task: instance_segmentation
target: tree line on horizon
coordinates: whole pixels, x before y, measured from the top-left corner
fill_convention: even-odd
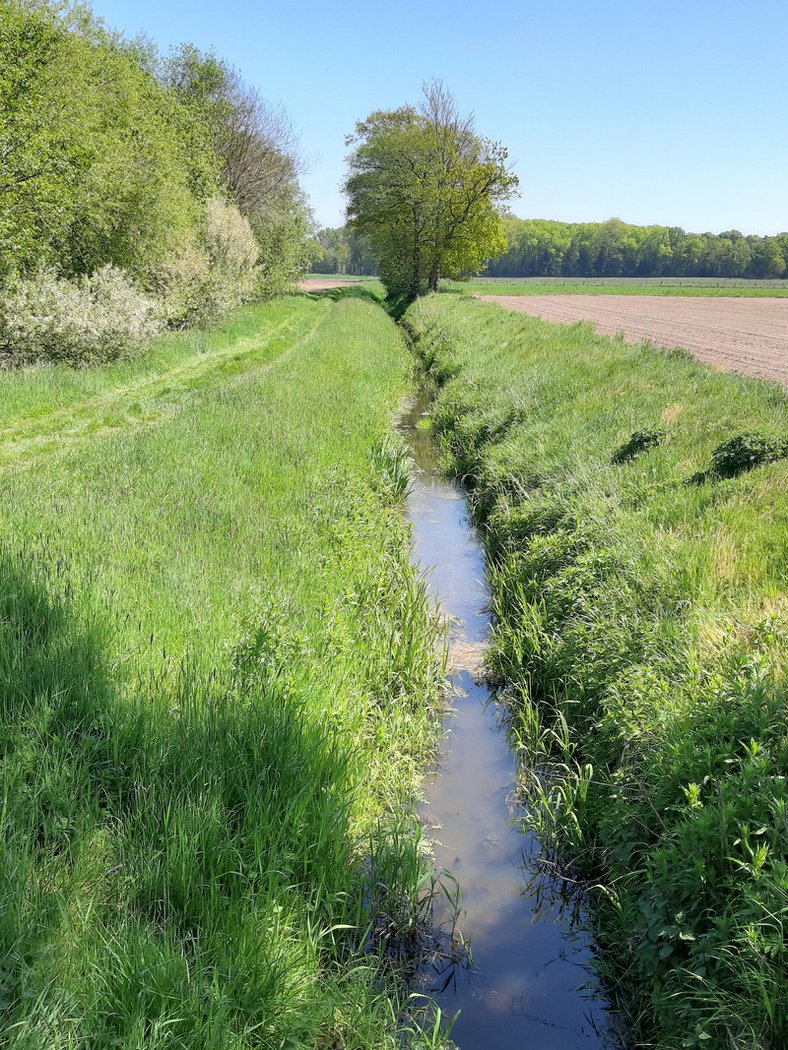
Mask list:
[[[788,232],[770,236],[745,235],[736,230],[719,233],[687,233],[681,227],[640,226],[613,219],[598,223],[567,223],[553,220],[523,219],[510,216],[502,219],[507,245],[506,251],[495,259],[487,260],[484,273],[492,277],[644,277],[702,277],[772,279],[788,277]],[[317,238],[322,255],[313,264],[314,272],[368,275],[378,272],[365,239],[346,227],[321,229]]]
[[[570,277],[660,277],[781,278],[788,272],[788,233],[764,237],[744,234],[736,230],[719,233],[688,233],[679,227],[632,225],[615,218],[599,223],[575,223],[510,217],[504,220],[508,246],[506,252],[488,264],[486,274],[497,277],[561,276]]]
[[[310,270],[315,273],[336,274],[340,275],[349,274],[360,276],[373,276],[378,274],[378,264],[366,239],[347,226],[333,228],[325,227],[318,230],[316,234],[317,249]]]

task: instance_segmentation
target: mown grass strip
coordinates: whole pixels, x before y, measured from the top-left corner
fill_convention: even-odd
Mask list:
[[[316,301],[301,297],[242,310],[230,328],[198,341],[176,336],[133,364],[77,373],[58,368],[6,376],[5,427],[52,435],[57,455],[27,454],[25,470],[0,469],[0,663],[3,763],[0,1042],[16,1046],[58,1048],[247,1048],[440,1046],[444,1037],[424,1034],[400,1012],[408,994],[391,940],[414,944],[423,867],[412,809],[420,765],[432,747],[441,676],[434,652],[439,627],[422,584],[410,564],[408,531],[396,502],[403,468],[391,439],[391,416],[407,388],[408,355],[393,322],[373,303]],[[152,401],[176,392],[178,411],[162,413],[154,426],[138,425],[128,405],[144,388]],[[119,426],[104,424],[108,404]]]
[[[531,766],[524,769],[535,825],[576,876],[605,884],[596,909],[603,965],[640,1046],[781,1047],[788,1044],[788,954],[785,923],[788,905],[788,735],[785,684],[788,667],[788,464],[788,395],[775,385],[711,371],[680,352],[660,352],[595,335],[585,326],[566,329],[454,295],[418,302],[405,314],[424,367],[440,389],[432,423],[450,469],[465,479],[487,542],[497,621],[492,666],[509,692]]]
[[[78,372],[70,367],[37,366],[0,372],[0,392],[3,406],[0,412],[0,465],[24,467],[36,453],[61,450],[78,438],[136,426],[153,425],[174,412],[199,390],[226,383],[233,378],[258,369],[295,345],[311,331],[317,321],[299,311],[297,299],[282,299],[270,307],[264,324],[254,307],[237,311],[233,320],[218,331],[175,334],[169,337],[138,361]]]

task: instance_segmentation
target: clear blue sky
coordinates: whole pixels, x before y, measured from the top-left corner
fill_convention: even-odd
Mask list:
[[[629,222],[677,225],[696,232],[737,228],[748,234],[788,231],[788,0],[505,0],[494,4],[405,0],[389,5],[307,0],[299,3],[229,0],[93,0],[94,11],[130,36],[143,31],[163,48],[187,40],[226,59],[275,103],[283,103],[296,129],[309,169],[301,180],[321,225],[339,225],[343,220],[344,135],[370,110],[418,101],[422,83],[434,75],[445,80],[464,110],[476,113],[478,131],[507,145],[520,178],[522,195],[513,210],[524,217],[595,221],[617,216]]]

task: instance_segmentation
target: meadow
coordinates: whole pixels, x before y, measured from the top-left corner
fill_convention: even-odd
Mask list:
[[[496,627],[490,669],[510,698],[528,813],[558,870],[594,895],[601,968],[641,1045],[781,1050],[788,1045],[786,654],[788,406],[784,389],[712,372],[688,357],[597,336],[586,322],[561,328],[475,301],[476,293],[788,297],[788,281],[654,278],[444,281],[445,273],[736,273],[759,279],[788,273],[787,235],[687,234],[680,228],[517,220],[506,211],[518,181],[504,144],[483,134],[440,79],[425,82],[419,104],[369,112],[347,139],[346,228],[317,231],[300,182],[305,160],[269,68],[243,71],[214,51],[116,32],[84,2],[5,0],[0,13],[0,589],[0,1050],[441,1050],[451,1033],[435,1002],[413,992],[424,954],[466,957],[461,931],[443,946],[429,919],[439,893],[459,908],[451,874],[433,874],[416,811],[422,774],[436,750],[447,691],[444,623],[411,561],[411,534],[401,511],[414,468],[392,424],[415,381],[402,318],[437,394],[433,425],[448,470],[464,478],[487,543]],[[768,316],[771,357],[783,362],[781,304],[722,303]],[[351,288],[291,295],[313,265]],[[702,313],[714,303],[650,300],[650,312]],[[609,313],[648,312],[643,302],[593,300]],[[762,330],[745,321],[745,343],[763,360]]]
[[[467,282],[444,280],[440,290],[447,292],[463,292],[473,295],[541,295],[552,294],[690,296],[777,297],[788,296],[788,281],[776,279],[765,280],[733,278],[567,278],[537,277],[523,278],[473,277]]]
[[[785,933],[788,881],[785,684],[788,667],[788,398],[783,387],[710,370],[682,351],[662,351],[596,335],[590,325],[556,326],[457,295],[421,299],[404,315],[424,371],[437,391],[431,425],[447,470],[464,480],[487,547],[496,621],[490,670],[507,694],[522,757],[522,789],[529,816],[562,876],[588,887],[600,950],[600,968],[638,1046],[776,1048],[788,1044],[788,954]]]
[[[0,1045],[45,1050],[124,1048],[249,1048],[441,1046],[443,1038],[409,1001],[401,960],[413,962],[425,865],[413,811],[420,769],[432,750],[442,689],[439,624],[409,557],[409,534],[399,504],[407,485],[407,463],[391,431],[394,412],[409,387],[410,359],[399,331],[379,307],[355,296],[337,300],[293,296],[240,309],[221,330],[171,334],[134,362],[84,370],[42,365],[0,373],[0,654],[3,760]]]

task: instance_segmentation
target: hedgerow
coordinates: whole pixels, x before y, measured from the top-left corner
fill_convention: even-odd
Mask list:
[[[127,40],[94,17],[87,6],[7,0],[0,5],[0,157],[4,158],[0,204],[0,295],[7,300],[4,361],[63,360],[84,363],[116,359],[142,344],[149,331],[141,316],[141,299],[132,305],[127,292],[117,286],[118,326],[95,311],[106,266],[127,276],[129,285],[160,301],[160,318],[175,326],[206,325],[248,298],[289,291],[310,260],[308,214],[297,182],[298,166],[293,135],[284,113],[272,107],[221,60],[185,45],[165,59],[151,46]]]

